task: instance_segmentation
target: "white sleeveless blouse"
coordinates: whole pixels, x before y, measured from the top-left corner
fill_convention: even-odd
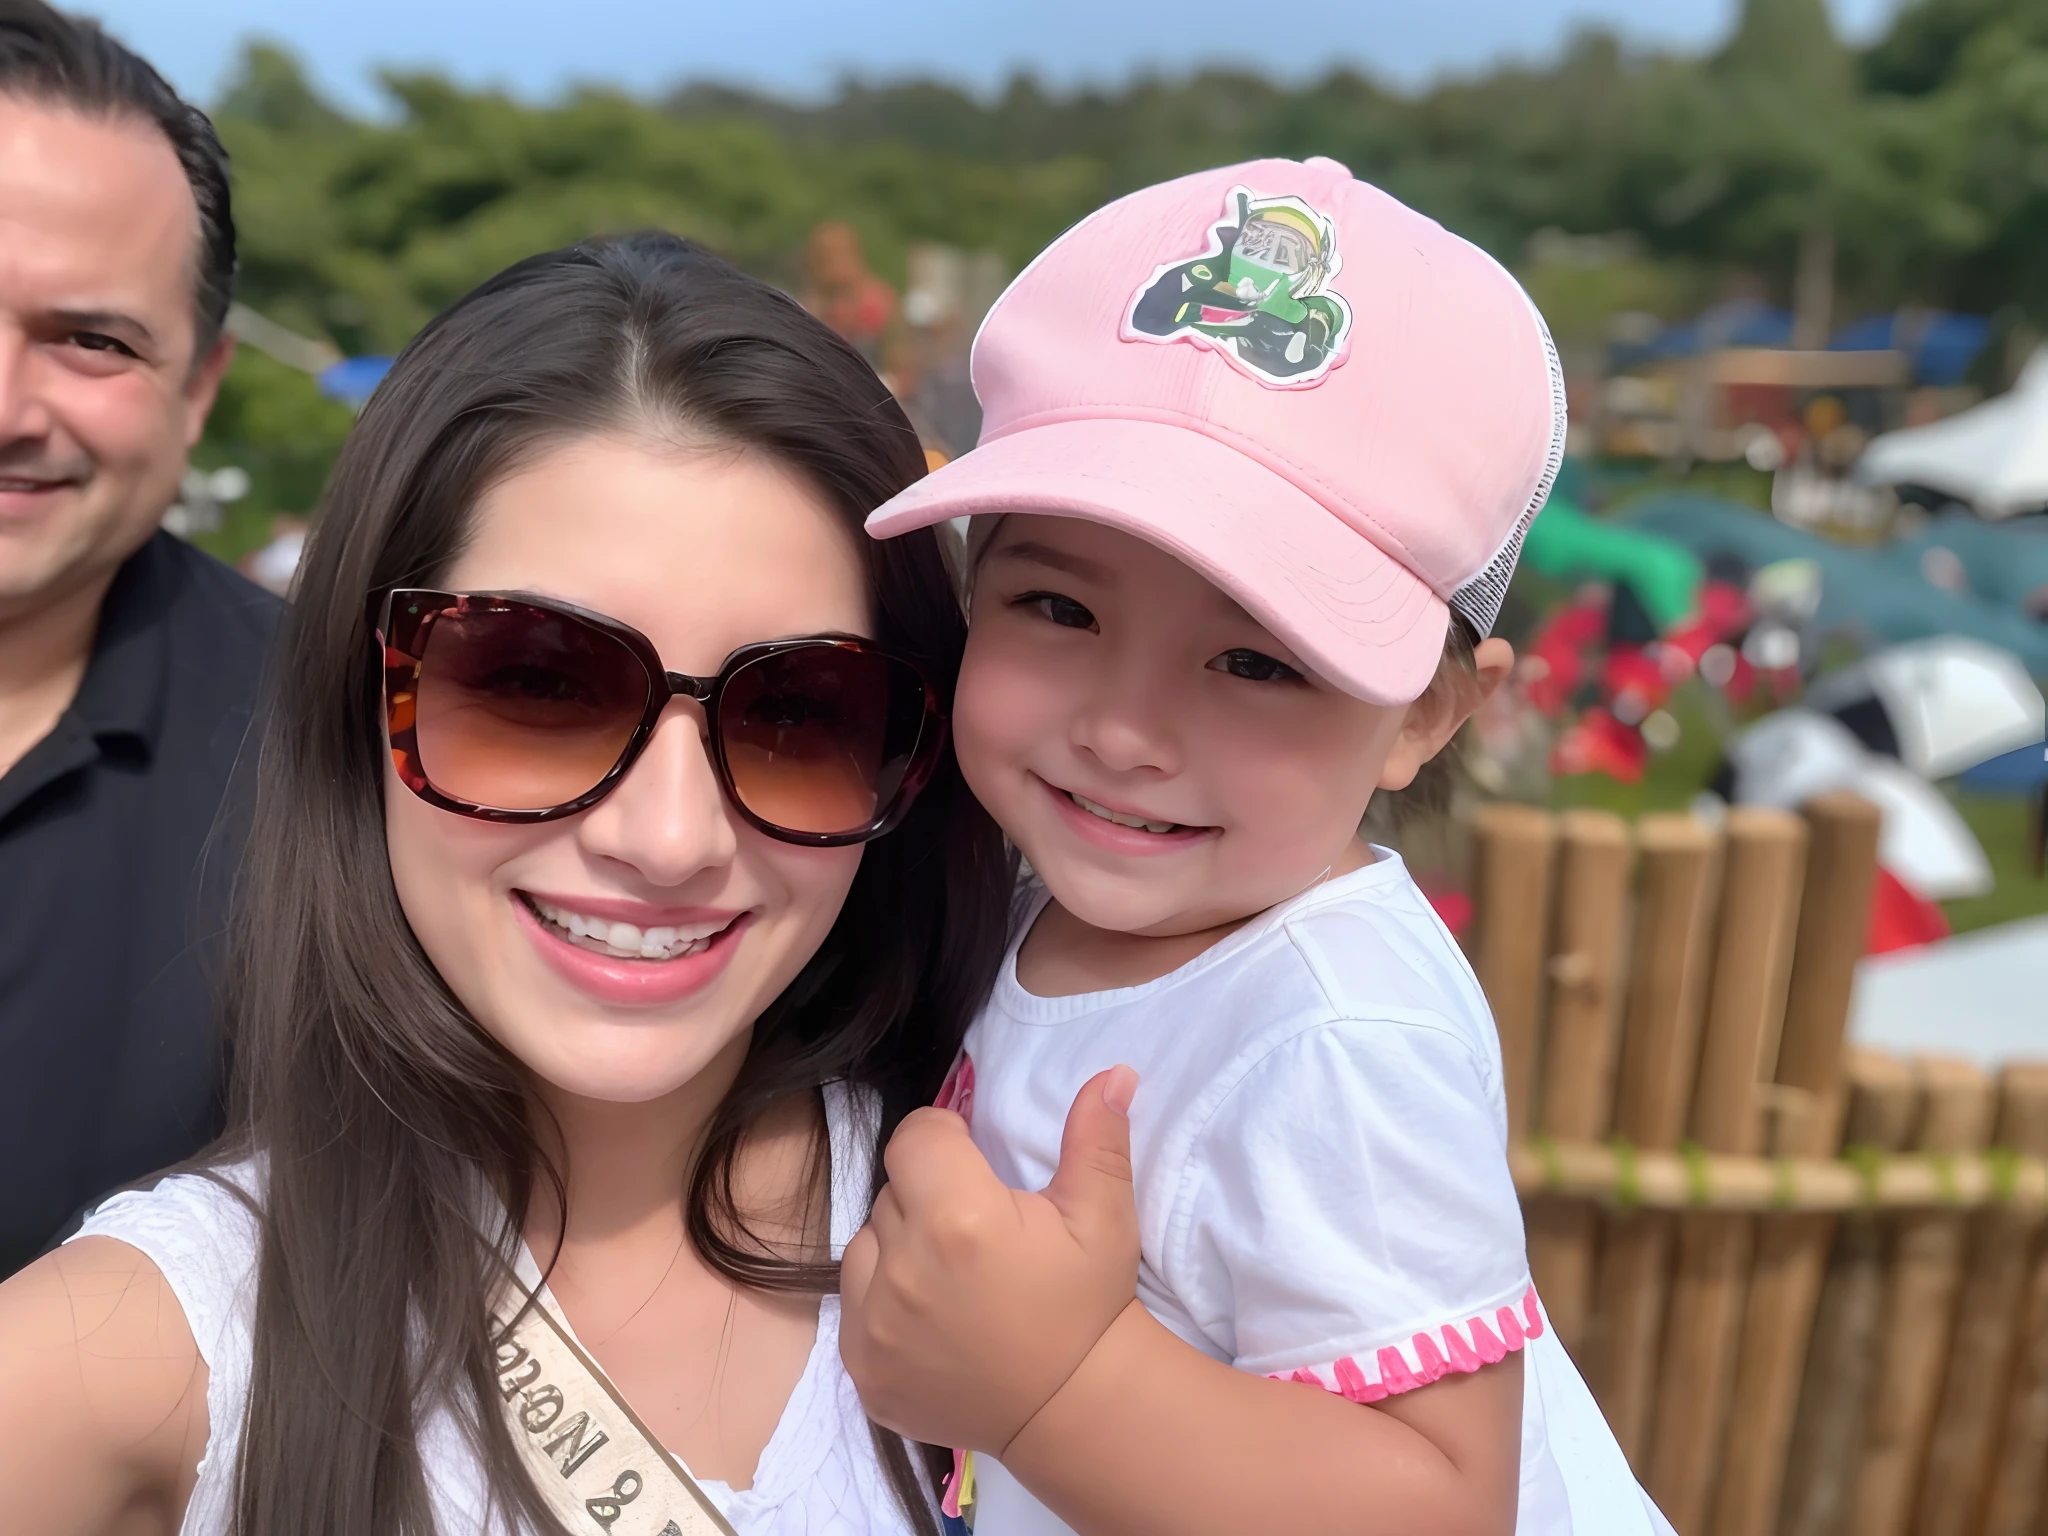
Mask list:
[[[258,1226],[247,1205],[207,1178],[185,1175],[165,1179],[149,1190],[115,1194],[92,1213],[75,1237],[104,1236],[127,1242],[154,1261],[176,1295],[209,1373],[208,1404],[210,1432],[180,1536],[224,1536],[230,1525],[234,1477],[250,1385]],[[740,1536],[905,1536],[914,1529],[892,1492],[874,1449],[870,1427],[839,1357],[839,1297],[821,1297],[816,1339],[805,1368],[762,1455],[751,1488],[736,1492],[720,1482],[699,1482]],[[442,1408],[420,1424],[420,1448],[439,1536],[509,1536],[502,1513],[490,1517],[480,1467],[452,1415]],[[831,1246],[835,1260],[867,1217],[873,1142],[872,1107],[836,1083],[823,1092],[831,1147]],[[246,1162],[220,1171],[244,1189],[258,1194],[256,1171]],[[538,1281],[532,1259],[521,1249],[522,1279]]]

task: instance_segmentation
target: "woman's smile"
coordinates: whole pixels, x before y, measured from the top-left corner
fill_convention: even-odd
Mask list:
[[[753,914],[732,915],[705,933],[705,925],[656,925],[646,930],[632,924],[591,919],[556,908],[569,922],[548,916],[524,893],[512,902],[516,918],[544,960],[567,983],[599,1002],[616,1006],[651,1006],[677,1002],[707,988],[725,969],[737,951]],[[604,928],[619,937],[599,939],[587,932],[578,934],[568,923]],[[670,937],[652,953],[649,940]],[[695,934],[687,941],[675,938],[679,931]]]
[[[671,912],[626,903],[595,899],[550,900],[529,892],[515,892],[551,930],[558,930],[580,947],[617,958],[661,962],[700,952],[719,934],[731,926],[743,914],[693,909]]]

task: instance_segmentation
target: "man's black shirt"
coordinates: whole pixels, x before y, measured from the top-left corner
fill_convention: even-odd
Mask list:
[[[121,567],[104,600],[92,656],[77,696],[55,727],[0,779],[0,1278],[35,1256],[85,1201],[191,1154],[220,1130],[222,1056],[215,1001],[225,909],[247,811],[241,760],[278,603],[270,594],[168,534],[158,533]],[[223,804],[232,775],[238,792]]]

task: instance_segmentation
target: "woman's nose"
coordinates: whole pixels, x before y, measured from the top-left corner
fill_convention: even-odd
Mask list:
[[[583,818],[578,834],[590,852],[631,866],[652,886],[679,887],[702,871],[727,866],[737,853],[738,840],[733,818],[712,763],[700,707],[678,699],[664,713],[646,747],[621,783]]]

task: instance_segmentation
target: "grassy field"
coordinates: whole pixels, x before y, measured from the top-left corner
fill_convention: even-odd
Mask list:
[[[1986,896],[1943,903],[1951,924],[1960,932],[2048,912],[2048,879],[2037,878],[2031,870],[2026,849],[2028,818],[2026,803],[2021,797],[1977,795],[1953,791],[1950,797],[1988,854],[1996,881],[1995,889]]]

